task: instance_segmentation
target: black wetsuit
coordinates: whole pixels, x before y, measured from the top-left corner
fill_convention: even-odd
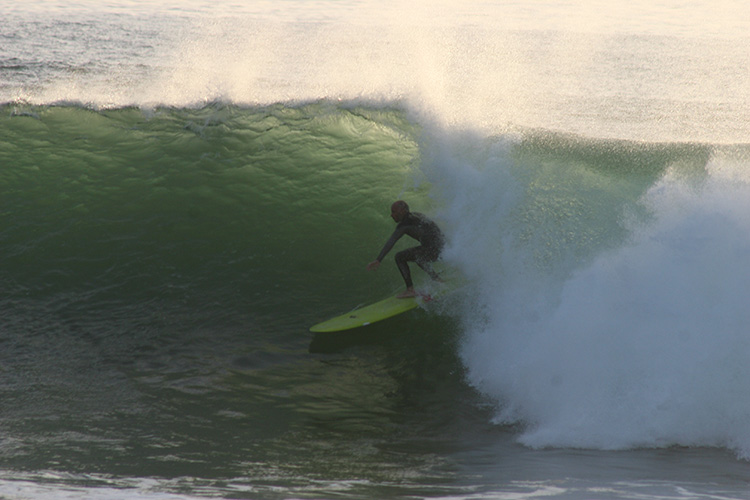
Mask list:
[[[430,263],[436,261],[439,257],[444,245],[444,237],[438,226],[423,214],[411,211],[398,225],[378,256],[377,260],[382,262],[383,259],[401,237],[406,234],[420,242],[419,246],[411,248],[398,252],[395,257],[397,265],[408,288],[413,287],[408,262],[414,261],[434,279],[439,277],[432,269]]]

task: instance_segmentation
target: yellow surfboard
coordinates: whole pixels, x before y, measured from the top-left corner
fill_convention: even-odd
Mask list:
[[[311,327],[309,331],[318,333],[325,332],[334,332],[347,330],[364,326],[389,318],[416,308],[422,301],[429,300],[429,296],[423,297],[399,299],[393,296],[376,303],[357,309],[317,324]]]

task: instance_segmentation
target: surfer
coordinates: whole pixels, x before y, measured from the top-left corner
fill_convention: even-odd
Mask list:
[[[375,261],[370,262],[367,266],[367,270],[377,270],[383,259],[401,237],[405,234],[419,241],[420,245],[398,252],[395,256],[396,263],[406,285],[406,291],[399,294],[397,298],[416,297],[408,262],[416,262],[433,280],[440,280],[439,276],[432,268],[430,264],[438,259],[444,245],[444,237],[437,224],[421,213],[411,212],[407,203],[400,200],[391,204],[391,216],[398,225]]]

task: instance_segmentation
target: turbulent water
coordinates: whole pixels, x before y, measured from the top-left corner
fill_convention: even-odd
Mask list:
[[[14,4],[0,26],[0,392],[0,496],[7,498],[153,498],[528,498],[750,498],[750,335],[750,193],[746,41],[739,4],[717,9],[692,5],[564,6],[553,3],[386,6],[357,3],[212,4],[84,1]],[[404,286],[390,258],[377,272],[364,271],[393,230],[388,205],[400,197],[438,221],[448,239],[440,266],[453,282],[453,293],[421,309],[350,333],[313,335],[309,325],[398,291]],[[417,286],[432,287],[416,269]]]

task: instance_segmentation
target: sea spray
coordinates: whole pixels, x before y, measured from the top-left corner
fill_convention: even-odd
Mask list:
[[[611,204],[608,217],[599,210],[599,220],[577,216],[575,224],[552,229],[565,220],[554,206],[556,197],[570,201],[573,193],[588,206],[603,196],[612,197],[618,189],[586,190],[586,182],[562,187],[547,180],[549,190],[534,193],[537,177],[508,189],[519,201],[515,209],[504,206],[493,197],[504,193],[491,185],[496,172],[480,173],[476,165],[468,168],[485,179],[446,189],[454,194],[470,187],[474,204],[482,207],[484,225],[474,227],[480,237],[474,240],[464,233],[453,247],[455,261],[471,272],[484,263],[486,272],[478,281],[477,299],[483,307],[481,316],[475,307],[466,310],[463,354],[472,383],[498,402],[496,422],[520,423],[525,429],[519,440],[532,447],[558,446],[609,449],[679,445],[730,447],[743,457],[750,457],[750,404],[744,396],[750,382],[747,296],[750,268],[750,187],[741,154],[716,154],[702,173],[694,167],[705,160],[701,151],[689,167],[679,154],[664,164],[663,177],[641,196]],[[479,170],[513,169],[519,166],[509,152],[502,161],[486,161]],[[592,231],[603,235],[594,249],[577,245],[577,237]],[[536,223],[537,238],[519,238],[521,223]],[[545,216],[518,221],[518,214],[543,211]],[[557,163],[568,179],[575,177],[570,164]],[[600,176],[600,186],[607,186],[607,177],[590,171],[582,179]],[[502,257],[483,261],[492,246]],[[482,240],[489,232],[501,236],[492,242]],[[459,200],[454,205],[459,212],[465,210]]]

